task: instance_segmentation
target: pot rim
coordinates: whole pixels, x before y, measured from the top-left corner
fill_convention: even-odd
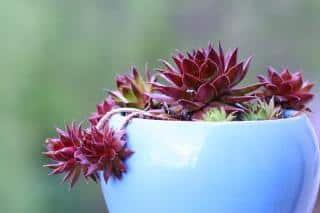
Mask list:
[[[177,124],[185,124],[189,125],[194,124],[217,126],[218,125],[250,125],[254,124],[255,125],[260,124],[258,125],[270,124],[274,123],[272,124],[290,123],[294,121],[305,120],[309,121],[309,119],[306,113],[302,113],[302,114],[284,118],[271,120],[265,120],[245,121],[219,121],[215,122],[205,121],[198,120],[200,121],[193,121],[173,120],[159,120],[153,119],[137,118],[133,118],[130,123],[141,122],[149,122],[153,123],[170,124],[174,123]],[[120,118],[124,118],[124,116],[120,115],[114,115],[113,118],[116,117]]]

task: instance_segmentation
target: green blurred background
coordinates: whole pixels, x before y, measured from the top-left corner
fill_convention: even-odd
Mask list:
[[[104,98],[103,88],[114,88],[113,80],[117,72],[125,72],[134,63],[141,69],[146,61],[153,67],[159,66],[158,58],[168,58],[176,48],[183,50],[193,47],[204,47],[209,40],[216,42],[221,40],[225,48],[238,47],[243,58],[249,55],[255,56],[247,81],[254,81],[256,74],[265,72],[267,65],[271,64],[278,68],[286,66],[293,70],[304,69],[305,78],[311,79],[320,85],[320,0],[271,0],[267,1],[247,0],[198,0],[175,1],[169,0],[156,1],[140,0],[123,1],[101,0],[2,0],[0,4],[0,107],[0,137],[1,141],[0,158],[0,212],[28,213],[83,212],[106,212],[105,205],[98,185],[80,183],[69,193],[67,185],[59,185],[61,177],[47,177],[47,170],[40,166],[47,161],[39,154],[44,150],[43,142],[46,137],[55,136],[54,127],[63,126],[66,121],[83,121],[89,113],[95,110],[95,104]],[[316,112],[320,104],[318,99],[313,106]],[[314,91],[320,91],[318,86]]]

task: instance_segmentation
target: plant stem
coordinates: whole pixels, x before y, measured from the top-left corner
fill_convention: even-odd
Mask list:
[[[140,112],[135,112],[133,113],[132,113],[125,117],[125,119],[123,123],[120,127],[119,129],[124,129],[134,117],[138,117],[140,114],[141,116]]]
[[[115,109],[110,111],[104,115],[98,123],[96,127],[98,128],[96,129],[102,129],[104,125],[108,122],[113,115],[120,113],[131,113],[126,117],[124,122],[120,129],[121,129],[125,128],[132,118],[139,116],[144,116],[155,119],[166,120],[174,120],[173,118],[167,117],[161,115],[157,115],[150,112],[134,108],[118,108],[120,109]]]
[[[120,129],[124,129],[134,117],[145,116],[149,118],[157,119],[162,120],[174,120],[173,118],[161,116],[162,115],[157,115],[150,112],[145,111],[143,112],[135,112],[131,114],[130,114],[126,117],[124,122],[121,126]]]
[[[112,116],[116,114],[125,112],[128,113],[140,112],[144,112],[144,111],[139,109],[133,108],[117,108],[119,109],[115,109],[110,111],[104,115],[98,123],[96,127],[98,128],[96,129],[102,129],[105,124],[105,123],[109,121]]]

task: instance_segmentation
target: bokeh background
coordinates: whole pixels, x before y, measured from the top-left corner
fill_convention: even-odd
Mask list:
[[[320,85],[320,0],[271,0],[267,1],[247,0],[190,0],[180,1],[164,0],[160,1],[140,0],[119,1],[106,0],[1,0],[0,5],[0,138],[0,212],[28,213],[85,212],[106,212],[105,205],[98,185],[79,183],[70,193],[66,185],[59,185],[61,177],[47,177],[47,170],[40,166],[47,161],[39,154],[44,150],[43,142],[46,137],[55,136],[54,127],[62,127],[66,121],[83,121],[89,113],[95,110],[95,104],[101,101],[105,95],[102,88],[112,88],[116,73],[127,71],[132,64],[136,64],[141,70],[147,61],[152,67],[159,66],[158,58],[168,59],[175,49],[185,50],[192,47],[204,47],[209,40],[216,42],[221,40],[225,48],[239,47],[242,58],[251,55],[255,56],[247,81],[255,81],[256,74],[266,72],[266,67],[271,64],[278,68],[286,66],[293,70],[303,69],[305,78],[311,79]],[[313,104],[314,111],[319,111],[319,97]],[[314,91],[319,93],[319,85]]]

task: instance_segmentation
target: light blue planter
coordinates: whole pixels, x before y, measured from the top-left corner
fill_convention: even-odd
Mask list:
[[[107,184],[102,180],[101,185],[104,196],[111,213],[307,213],[311,212],[314,204],[319,183],[319,148],[313,128],[305,115],[292,118],[269,121],[227,122],[214,123],[210,122],[159,121],[153,120],[134,119],[127,128],[129,146],[136,152],[127,162],[129,170],[120,182],[112,179]],[[115,127],[119,126],[123,118],[115,115],[110,123]]]

